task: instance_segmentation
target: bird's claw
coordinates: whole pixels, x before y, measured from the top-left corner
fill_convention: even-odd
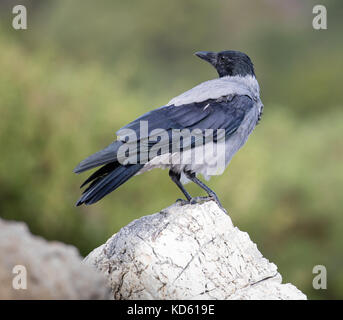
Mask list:
[[[179,198],[181,199],[177,199],[176,202],[176,203],[181,205],[181,206],[189,204],[190,202],[186,200]]]
[[[190,201],[182,199],[177,199],[176,202],[177,203],[181,205],[181,206],[190,204],[192,205],[201,203],[209,201],[214,201],[218,206],[224,213],[228,214],[227,210],[221,205],[220,201],[213,196],[197,196],[199,197],[194,197],[190,199]]]
[[[207,196],[203,197],[199,196],[201,197],[195,197],[191,199],[189,203],[192,204],[196,204],[209,201],[214,201],[218,206],[224,213],[228,214],[227,210],[222,206],[220,202],[216,197],[212,196]]]
[[[218,204],[219,208],[226,214],[228,214],[227,210],[225,208]]]
[[[215,199],[211,196],[205,196],[207,197],[198,196],[200,197],[195,197],[190,200],[190,204],[197,204],[203,202],[214,200]]]

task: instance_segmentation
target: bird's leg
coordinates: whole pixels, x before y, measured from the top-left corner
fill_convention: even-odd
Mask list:
[[[186,201],[182,199],[177,199],[177,202],[181,202],[181,204],[187,204],[191,201],[192,197],[191,196],[184,187],[180,181],[180,177],[181,177],[180,173],[177,173],[171,170],[169,171],[169,175],[173,182],[175,183],[185,196],[187,200],[188,201]]]
[[[208,193],[208,197],[196,197],[191,199],[190,202],[191,204],[198,203],[204,201],[208,201],[212,200],[216,202],[217,206],[218,205],[226,214],[227,212],[223,207],[218,198],[215,192],[208,187],[201,181],[196,177],[195,173],[189,172],[185,172],[187,178],[196,184]]]

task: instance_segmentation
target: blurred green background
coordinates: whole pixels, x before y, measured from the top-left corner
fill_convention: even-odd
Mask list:
[[[343,69],[343,1],[324,1],[328,11],[328,29],[317,31],[312,28],[312,8],[318,1],[264,0],[256,1],[150,0],[140,1],[43,0],[19,1],[28,8],[28,31],[15,31],[12,26],[14,0],[1,0],[0,5],[0,213],[2,218],[26,221],[33,233],[75,245],[84,256],[133,219],[156,212],[174,202],[181,194],[170,180],[166,171],[158,170],[136,177],[93,206],[75,208],[74,204],[80,194],[79,186],[88,175],[77,176],[71,171],[79,161],[110,143],[115,137],[115,131],[144,112],[162,105],[178,94],[205,80],[216,77],[215,71],[207,64],[192,55],[195,51],[232,49],[246,52],[254,61],[265,108],[263,118],[246,145],[234,158],[225,174],[210,181],[209,186],[215,190],[237,226],[248,233],[264,255],[278,265],[285,282],[291,282],[312,299],[343,299],[343,195],[343,109],[342,73]],[[312,289],[313,267],[318,264],[327,266],[328,290]],[[194,195],[201,191],[195,186],[187,185]]]

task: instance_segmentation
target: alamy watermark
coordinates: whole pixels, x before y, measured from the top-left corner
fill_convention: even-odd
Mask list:
[[[26,30],[27,28],[27,10],[25,6],[23,5],[17,5],[13,7],[12,12],[15,16],[14,16],[12,21],[12,25],[15,30]]]
[[[226,142],[225,139],[226,134],[225,129],[202,129],[196,128],[191,130],[187,129],[177,129],[165,130],[161,128],[156,128],[150,131],[148,121],[140,121],[138,129],[123,128],[118,133],[118,140],[125,142],[119,148],[117,152],[117,161],[123,165],[134,164],[148,164],[150,161],[153,165],[182,166],[204,166],[207,175],[220,175],[225,169]]]
[[[27,288],[27,271],[25,266],[21,265],[15,265],[12,270],[12,273],[15,274],[15,275],[12,281],[12,285],[13,289],[18,290],[26,290]]]
[[[323,5],[315,5],[312,11],[314,15],[315,13],[315,17],[313,18],[312,25],[315,30],[326,30],[327,28],[327,10],[325,6]]]
[[[25,6],[23,5],[15,5],[12,10],[12,13],[16,16],[14,16],[12,21],[12,25],[15,30],[26,30],[27,28],[27,10]],[[313,8],[312,13],[315,14],[314,19],[313,17],[312,25],[315,30],[326,30],[327,28],[327,10],[325,6],[320,4],[313,6]]]
[[[313,274],[317,274],[313,279],[312,284],[314,289],[318,290],[321,289],[327,289],[327,271],[325,266],[323,265],[316,265],[315,267],[314,265],[312,272]]]

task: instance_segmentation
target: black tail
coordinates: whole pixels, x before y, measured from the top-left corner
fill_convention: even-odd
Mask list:
[[[114,162],[117,160],[117,154],[119,147],[124,143],[121,141],[115,141],[105,148],[93,154],[79,163],[79,164],[74,170],[75,173],[80,173],[95,167],[101,166],[101,165],[109,163]]]
[[[117,162],[113,162],[107,164],[98,170],[94,173],[83,183],[81,187],[91,182],[91,183],[83,193],[83,194],[76,204],[76,206],[80,206],[82,203],[87,205],[92,204],[98,201],[111,192],[117,188],[138,172],[143,166],[142,164],[138,164],[122,165]]]

